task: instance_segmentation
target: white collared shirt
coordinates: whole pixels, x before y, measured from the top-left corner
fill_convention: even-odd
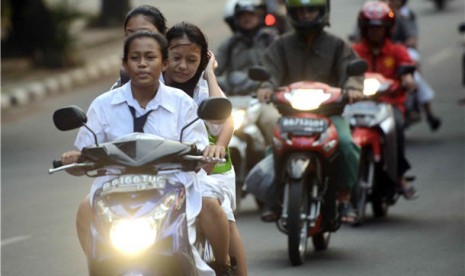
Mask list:
[[[130,81],[123,86],[100,95],[91,104],[87,113],[88,120],[86,125],[95,132],[99,143],[110,142],[118,138],[133,132],[133,118],[127,105],[133,106],[138,117],[153,109],[149,115],[144,127],[144,132],[157,135],[166,139],[179,140],[182,128],[190,122],[197,118],[197,104],[185,93],[177,88],[168,87],[161,83],[156,95],[147,105],[146,109],[141,108],[132,95]],[[194,171],[172,175],[187,187],[192,187],[196,192],[188,192],[191,194],[187,210],[189,219],[194,219],[200,210],[200,198],[198,178],[204,178],[206,174],[199,173],[196,178]],[[205,124],[199,120],[184,130],[183,141],[195,143],[200,150],[209,144]],[[82,127],[79,131],[75,141],[75,146],[81,151],[83,147],[95,144],[94,137],[88,129]],[[96,178],[91,188],[90,195],[91,203],[95,193],[110,176]]]
[[[144,132],[157,135],[167,139],[175,140],[179,140],[182,128],[197,117],[197,106],[193,100],[185,93],[178,89],[166,86],[161,82],[156,95],[147,105],[145,109],[141,108],[132,95],[130,81],[123,86],[105,93],[97,97],[91,104],[87,113],[88,120],[87,125],[96,133],[98,142],[100,143],[112,141],[122,136],[133,132],[133,118],[129,110],[128,105],[135,108],[137,117],[141,116],[150,110],[153,110],[148,117],[144,127]],[[205,126],[200,121],[195,123],[184,131],[183,137],[183,141],[195,143],[201,149],[208,145],[208,141]],[[81,150],[84,146],[94,145],[94,136],[85,128],[81,128],[76,138],[75,145]]]
[[[208,86],[208,82],[203,78],[204,71],[194,89],[193,95],[193,99],[198,106],[201,102],[206,99],[210,97],[209,89]],[[210,122],[206,121],[205,121],[208,127],[208,129],[212,135],[217,136],[221,131],[223,127],[223,124],[214,124]],[[161,83],[165,83],[165,81],[163,77],[163,73],[160,76],[160,81]],[[226,97],[223,92],[222,93],[222,97]]]

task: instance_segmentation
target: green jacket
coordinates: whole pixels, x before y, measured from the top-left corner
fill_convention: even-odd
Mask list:
[[[322,82],[339,88],[346,77],[345,70],[346,65],[352,60],[358,57],[349,44],[345,41],[323,30],[315,39],[311,45],[306,44],[300,36],[295,32],[290,32],[283,35],[266,49],[261,59],[262,64],[268,69],[272,77],[271,81],[274,86],[284,86],[294,82],[306,80]],[[352,77],[348,85],[361,90],[363,87],[363,77]]]

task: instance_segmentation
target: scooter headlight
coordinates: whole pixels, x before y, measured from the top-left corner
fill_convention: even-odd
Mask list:
[[[389,88],[390,84],[391,83],[386,82],[382,82],[379,80],[375,78],[366,78],[364,81],[364,88],[363,92],[365,96],[371,96],[377,93],[377,92],[381,92],[385,91]]]
[[[145,250],[154,244],[157,234],[157,226],[155,221],[150,218],[140,218],[133,220],[120,220],[113,223],[110,230],[110,238],[114,247],[120,251],[129,255],[135,255]]]
[[[180,207],[185,199],[185,193],[178,194],[174,192],[171,192],[163,197],[158,206],[146,216],[133,219],[121,218],[116,215],[107,207],[103,201],[96,202],[99,208],[100,214],[109,224],[109,235],[112,245],[118,250],[129,255],[136,255],[144,251],[149,248],[155,243],[160,227],[170,211],[174,208]]]
[[[290,103],[293,108],[298,110],[307,111],[317,109],[320,105],[331,97],[331,95],[325,92],[321,89],[294,89],[289,93],[285,94],[285,97]]]
[[[236,109],[234,110],[233,110],[232,114],[234,122],[234,130],[236,130],[240,128],[243,124],[245,120],[246,112],[244,109]]]

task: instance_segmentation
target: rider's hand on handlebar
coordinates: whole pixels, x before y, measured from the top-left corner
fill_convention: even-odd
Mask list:
[[[401,76],[401,84],[403,88],[404,86],[407,90],[411,91],[415,91],[417,88],[416,83],[414,79],[412,74],[406,74]]]
[[[226,150],[224,146],[216,145],[209,145],[204,149],[203,153],[204,159],[205,157],[208,161],[214,158],[219,159],[225,158],[226,154]],[[202,168],[208,173],[206,174],[210,174],[216,164],[216,162],[206,162],[202,164]]]
[[[261,102],[270,102],[271,98],[271,97],[273,94],[273,90],[270,88],[259,88],[256,93],[256,95],[257,99]]]
[[[76,151],[72,150],[74,151],[69,151],[62,154],[61,159],[62,164],[65,165],[71,164],[74,163],[78,163],[81,155],[81,153],[80,151]],[[70,174],[75,176],[79,176],[83,174],[85,172],[80,168],[68,168],[70,169],[66,169],[66,172]]]
[[[364,95],[362,91],[355,89],[349,88],[347,91],[348,99],[349,103],[353,103],[364,98]]]
[[[226,154],[226,150],[224,146],[218,145],[210,145],[206,147],[203,152],[203,156],[208,159],[216,158],[219,159],[225,158]]]
[[[81,157],[81,152],[79,151],[69,151],[64,153],[63,153],[61,157],[61,161],[63,164],[64,165],[75,163],[77,163],[79,159],[80,155]]]

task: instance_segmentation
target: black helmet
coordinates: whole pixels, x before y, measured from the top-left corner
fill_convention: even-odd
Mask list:
[[[252,12],[254,13],[261,12],[260,9],[262,4],[261,1],[247,0],[239,0],[234,7],[234,16],[236,16],[242,12]]]
[[[266,7],[262,0],[238,0],[234,8],[234,18],[235,26],[236,30],[244,32],[248,32],[253,30],[242,30],[238,22],[239,18],[240,15],[245,12],[248,12],[256,14],[259,18],[260,19],[259,24],[253,32],[259,31],[257,30],[264,25],[265,14],[266,12]]]
[[[292,26],[296,29],[297,32],[304,34],[308,34],[314,32],[318,32],[324,28],[325,26],[329,26],[330,0],[286,0],[286,6],[288,15],[291,21]],[[301,21],[298,16],[297,10],[301,8],[306,8],[314,10],[318,10],[319,14],[314,20],[310,21]]]

